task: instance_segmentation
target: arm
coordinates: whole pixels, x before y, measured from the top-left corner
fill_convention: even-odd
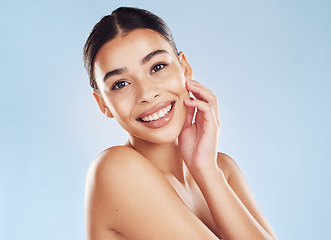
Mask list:
[[[94,240],[110,239],[110,231],[116,230],[130,240],[137,239],[209,239],[213,240],[218,239],[185,205],[170,184],[160,172],[140,154],[130,148],[124,147],[117,147],[108,150],[100,156],[91,166],[88,173],[86,187],[86,211],[87,239]]]
[[[184,102],[189,108],[186,121],[179,138],[179,142],[184,160],[206,200],[218,230],[218,234],[225,239],[277,239],[271,228],[258,208],[255,202],[247,184],[239,168],[228,159],[228,173],[229,177],[228,182],[224,176],[224,173],[217,163],[217,144],[218,137],[220,129],[217,100],[211,91],[196,81],[189,80],[187,83],[187,89],[192,92],[196,99]],[[195,119],[192,123],[195,109],[197,109]]]
[[[218,159],[220,159],[223,164],[229,165],[227,170],[229,175],[227,181],[221,168],[217,169],[214,171],[204,171],[195,173],[195,179],[202,192],[205,197],[217,227],[224,239],[277,239],[277,238],[269,224],[258,207],[247,183],[239,168],[231,158],[219,155]]]

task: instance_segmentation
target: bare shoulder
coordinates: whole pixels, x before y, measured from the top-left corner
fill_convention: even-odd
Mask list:
[[[127,239],[118,231],[120,223],[125,221],[123,212],[130,217],[134,215],[126,212],[127,206],[132,205],[133,201],[141,191],[137,190],[146,182],[148,177],[159,176],[155,178],[161,179],[157,171],[143,156],[133,149],[125,146],[116,146],[105,150],[98,155],[91,163],[86,176],[85,195],[85,214],[86,221],[87,239]]]
[[[128,239],[214,239],[214,236],[206,226],[189,210],[171,185],[160,171],[143,156],[132,148],[126,147],[113,147],[101,153],[92,163],[87,173],[85,200],[86,217],[87,239],[121,239],[113,237],[114,235],[126,237]]]
[[[218,167],[222,170],[227,181],[229,181],[230,177],[234,175],[235,174],[241,173],[240,169],[236,162],[229,156],[226,154],[219,152],[218,151],[217,159]]]
[[[245,196],[250,198],[253,199],[253,195],[252,194],[249,186],[241,170],[235,161],[229,156],[223,153],[218,153],[218,157],[217,160],[219,168],[223,171],[225,177],[228,183],[240,198]]]
[[[223,153],[218,153],[218,165],[222,170],[224,174],[229,185],[255,219],[260,223],[263,228],[276,237],[270,225],[259,208],[256,202],[249,186],[244,176],[239,167],[233,159],[229,156]]]
[[[142,155],[133,149],[129,147],[123,146],[115,146],[117,147],[112,147],[100,153],[92,162],[89,168],[87,175],[87,189],[91,185],[94,187],[113,187],[113,181],[125,180],[130,181],[126,178],[142,177],[146,176],[146,171],[155,174],[159,174],[156,168]]]
[[[143,180],[147,178],[156,177],[162,179],[162,174],[142,155],[130,147],[122,146],[115,146],[117,147],[112,147],[100,153],[92,162],[89,167],[86,179],[86,197],[93,196],[98,196],[98,194],[102,194],[102,198],[106,196],[111,198],[111,200],[116,200],[120,194],[116,191],[125,192],[123,186],[131,183],[133,179],[139,179]],[[111,190],[111,194],[107,195],[107,191]],[[140,184],[137,181],[135,183]]]
[[[168,183],[159,170],[145,158],[145,157],[135,150],[129,147],[123,146],[117,146],[108,149],[100,153],[93,161],[90,166],[87,174],[86,185],[87,191],[94,190],[99,190],[110,189],[114,192],[119,191],[123,192],[123,188],[117,188],[121,184],[130,184],[133,179],[140,179],[140,182],[144,183],[144,181],[153,178],[157,178],[165,184],[169,184]],[[117,195],[113,194],[111,197],[116,198]],[[134,183],[139,184],[139,180]]]
[[[92,162],[89,168],[88,175],[91,174],[95,175],[96,174],[100,175],[102,172],[110,170],[115,167],[120,167],[126,164],[135,163],[135,159],[138,159],[138,161],[142,161],[144,159],[143,156],[133,149],[129,147],[123,146],[116,146],[107,149],[100,153]]]

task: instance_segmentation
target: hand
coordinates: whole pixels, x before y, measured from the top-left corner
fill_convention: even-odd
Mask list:
[[[195,98],[191,98],[191,100],[185,100],[185,104],[188,108],[188,112],[186,118],[183,128],[179,136],[179,144],[183,159],[192,174],[193,172],[213,168],[217,168],[216,157],[217,159],[217,145],[219,132],[221,127],[219,120],[217,98],[213,93],[199,82],[191,80],[187,80],[186,87],[192,93]],[[196,110],[196,115],[193,122],[193,118]]]

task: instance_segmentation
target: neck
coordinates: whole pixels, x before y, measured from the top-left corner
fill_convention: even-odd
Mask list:
[[[149,160],[153,164],[164,174],[168,176],[172,176],[176,177],[179,181],[183,183],[185,182],[184,165],[178,144],[177,139],[175,142],[163,144],[159,144],[147,142],[143,140],[135,138],[130,136],[129,140],[127,144],[133,148]]]

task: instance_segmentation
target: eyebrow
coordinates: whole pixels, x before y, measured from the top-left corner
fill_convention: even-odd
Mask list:
[[[155,56],[163,53],[169,53],[165,50],[163,49],[161,50],[157,50],[152,52],[147,55],[142,59],[141,64],[144,64],[149,61]]]
[[[120,75],[128,71],[128,69],[126,68],[118,68],[120,69],[116,69],[109,72],[105,74],[104,78],[103,76],[103,81],[105,81],[110,77],[116,75]]]
[[[144,64],[151,60],[154,56],[165,53],[169,54],[168,53],[166,50],[162,49],[159,50],[156,50],[152,52],[147,55],[141,60],[141,64]],[[128,71],[129,70],[125,67],[121,68],[119,68],[111,71],[105,74],[106,75],[103,78],[104,83],[109,77],[116,75],[120,75]]]

